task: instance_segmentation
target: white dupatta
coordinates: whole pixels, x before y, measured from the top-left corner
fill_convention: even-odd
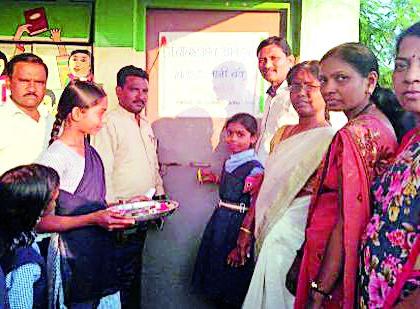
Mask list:
[[[264,180],[256,201],[255,230],[256,245],[257,253],[260,251],[263,241],[277,221],[281,218],[292,203],[296,196],[301,190],[320,164],[324,155],[326,152],[335,133],[334,129],[330,127],[320,127],[297,134],[286,139],[278,144],[270,155],[266,163]]]

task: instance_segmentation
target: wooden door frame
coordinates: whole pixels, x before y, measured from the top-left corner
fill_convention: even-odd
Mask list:
[[[205,2],[201,0],[181,0],[176,2],[169,0],[145,0],[141,1],[135,1],[135,11],[133,31],[134,48],[138,51],[146,51],[146,29],[147,25],[146,16],[148,9],[199,10],[232,11],[258,11],[279,12],[281,16],[279,29],[284,29],[284,33],[292,49],[295,56],[298,56],[300,51],[300,34],[301,12],[301,0],[293,1],[284,1],[280,3],[268,1],[233,1],[229,2],[218,0]]]
[[[149,74],[149,102],[145,112],[150,122],[153,122],[162,116],[159,112],[159,108],[161,101],[159,101],[159,54],[160,50],[159,35],[160,31],[191,32],[204,32],[208,33],[217,32],[228,32],[235,35],[235,31],[262,32],[266,32],[266,35],[282,35],[282,33],[286,33],[286,29],[279,29],[283,24],[281,11],[251,11],[193,10],[167,9],[160,9],[152,8],[147,10],[147,49],[145,53],[146,61],[146,70]],[[259,94],[259,98],[256,103],[262,109],[264,105],[265,95],[265,85],[260,77],[257,86]],[[255,58],[255,51],[251,53]],[[255,61],[255,70],[258,64]],[[258,44],[256,41],[255,50]],[[255,111],[249,111],[247,112],[254,113]]]

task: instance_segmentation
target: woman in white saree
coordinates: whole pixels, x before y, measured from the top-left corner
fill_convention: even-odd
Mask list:
[[[329,124],[324,101],[320,92],[319,65],[317,61],[309,61],[298,64],[290,70],[287,79],[292,103],[299,116],[299,124],[281,127],[273,138],[271,146],[271,152],[266,164],[266,173],[256,203],[255,230],[257,262],[249,289],[243,305],[244,309],[265,308],[293,308],[294,297],[287,289],[285,284],[287,273],[295,258],[297,250],[301,248],[304,239],[308,208],[312,196],[315,192],[320,176],[316,172],[333,137],[334,131]]]

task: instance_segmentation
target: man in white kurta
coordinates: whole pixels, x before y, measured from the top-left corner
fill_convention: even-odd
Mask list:
[[[259,69],[264,79],[268,81],[271,85],[267,92],[268,96],[265,102],[264,111],[260,131],[260,136],[257,142],[256,147],[257,155],[264,165],[270,151],[270,144],[271,140],[279,127],[288,124],[298,124],[298,116],[291,103],[289,92],[287,88],[286,77],[290,69],[294,64],[294,59],[289,46],[285,39],[274,36],[262,41],[257,48],[257,52]]]
[[[10,96],[6,98],[6,102],[0,102],[0,175],[6,171],[19,165],[28,164],[33,163],[47,147],[53,121],[47,110],[41,105],[46,89],[46,84],[48,73],[47,68],[43,62],[42,59],[32,54],[21,54],[11,59],[7,66],[8,72],[6,80],[7,86],[10,91]]]
[[[103,127],[93,140],[93,144],[101,157],[104,165],[107,194],[106,196],[108,203],[122,199],[130,199],[143,195],[152,188],[156,189],[155,197],[164,196],[163,182],[159,172],[159,167],[157,153],[157,142],[150,125],[145,118],[140,115],[147,103],[148,95],[148,76],[146,72],[139,68],[132,66],[125,66],[118,72],[116,92],[119,103],[115,110],[110,111],[106,116]],[[141,274],[142,254],[146,233],[145,228],[138,228],[136,232],[129,235],[127,240],[135,256],[135,274],[132,283],[123,288],[121,294],[122,308],[139,308],[141,300],[140,294],[141,290]]]

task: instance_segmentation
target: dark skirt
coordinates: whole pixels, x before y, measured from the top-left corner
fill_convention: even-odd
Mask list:
[[[193,292],[202,294],[212,299],[237,306],[241,306],[246,295],[252,276],[255,264],[253,254],[253,250],[251,250],[251,257],[246,261],[245,265],[236,268],[232,267],[227,264],[227,258],[230,252],[235,248],[240,227],[246,214],[225,208],[217,208],[213,214],[205,229],[197,256],[192,282],[192,288]]]

